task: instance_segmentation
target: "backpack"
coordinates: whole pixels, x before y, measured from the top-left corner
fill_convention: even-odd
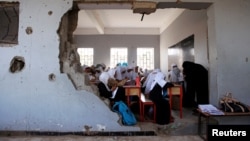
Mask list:
[[[112,109],[115,113],[116,112],[121,115],[122,119],[122,124],[125,125],[134,125],[138,122],[137,121],[134,115],[130,109],[128,107],[123,101],[118,101],[117,103],[116,101],[112,107]]]

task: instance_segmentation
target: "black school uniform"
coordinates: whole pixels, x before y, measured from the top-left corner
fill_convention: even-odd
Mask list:
[[[171,113],[169,101],[163,97],[162,92],[163,89],[167,89],[166,88],[168,84],[167,82],[166,84],[162,89],[161,86],[158,84],[157,83],[151,91],[150,90],[149,98],[155,103],[156,107],[156,123],[162,125],[169,124],[170,122],[170,118],[171,114],[169,113]]]
[[[112,91],[109,91],[106,87],[104,83],[100,82],[98,85],[99,91],[101,97],[104,97],[109,99],[111,104],[110,106],[112,107],[113,103],[117,101],[122,101],[126,102],[125,90],[126,89],[121,86],[118,86],[118,88],[116,92],[116,94],[114,98],[112,98]]]

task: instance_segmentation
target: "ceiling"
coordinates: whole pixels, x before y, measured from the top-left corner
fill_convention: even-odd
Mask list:
[[[79,3],[78,6],[80,10],[78,14],[78,24],[77,28],[74,32],[74,35],[93,35],[116,34],[129,34],[158,35],[162,33],[175,19],[187,9],[192,9],[197,10],[206,8],[211,4],[205,3],[182,3],[180,4],[175,2],[169,3],[171,2],[165,3],[157,3],[153,2],[153,3],[148,2],[144,3],[138,3],[141,4],[136,6],[131,3],[97,3],[91,2],[93,3]]]

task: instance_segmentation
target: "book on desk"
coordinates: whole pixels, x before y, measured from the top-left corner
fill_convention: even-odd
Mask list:
[[[201,111],[201,112],[210,114],[211,115],[224,115],[224,112],[218,109],[218,108],[211,104],[199,104],[198,107]]]

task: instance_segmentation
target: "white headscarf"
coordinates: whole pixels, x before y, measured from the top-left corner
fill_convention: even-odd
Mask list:
[[[115,78],[120,81],[121,80],[125,79],[125,75],[126,77],[125,73],[121,73],[123,72],[126,72],[126,67],[124,66],[118,66],[114,69],[116,69],[116,77]]]
[[[127,69],[126,72],[125,76],[126,74],[126,78],[128,78],[130,80],[135,80],[134,76],[133,78],[134,72],[134,68],[130,66],[129,66],[125,69]]]
[[[150,73],[149,74],[146,79],[144,83],[143,82],[143,87],[145,87],[145,92],[143,93],[148,94],[149,94],[151,89],[151,87],[153,83],[155,80],[154,80],[156,76],[157,73],[161,71],[160,69],[156,69],[154,70]]]
[[[172,67],[170,73],[170,82],[179,82],[180,74],[181,73],[179,68],[178,68],[177,64],[172,64],[171,67]]]
[[[112,68],[108,70],[108,75],[109,73],[110,77],[115,79],[115,77],[116,69]]]
[[[96,69],[96,71],[95,75],[98,80],[100,75],[103,71],[103,69],[100,65],[99,67],[96,67],[95,71]],[[97,71],[98,71],[98,72],[97,73]]]
[[[155,76],[154,80],[151,86],[150,90],[152,90],[156,84],[158,84],[163,88],[167,82],[166,80],[165,82],[165,77],[166,77],[164,73],[160,72],[157,72]]]
[[[133,67],[133,70],[131,72],[131,78],[132,80],[136,80],[137,77],[139,77],[138,71],[137,73],[135,69],[137,67]]]
[[[100,76],[99,77],[99,81],[100,81],[104,84],[108,91],[110,91],[110,89],[107,84],[108,84],[108,80],[110,77],[109,73],[107,72],[102,72]]]
[[[101,71],[99,72],[103,72],[104,71],[102,66],[98,66],[97,68],[96,66],[96,70]]]
[[[172,68],[177,67],[177,64],[173,63],[172,65],[171,63],[171,68],[174,69]]]

